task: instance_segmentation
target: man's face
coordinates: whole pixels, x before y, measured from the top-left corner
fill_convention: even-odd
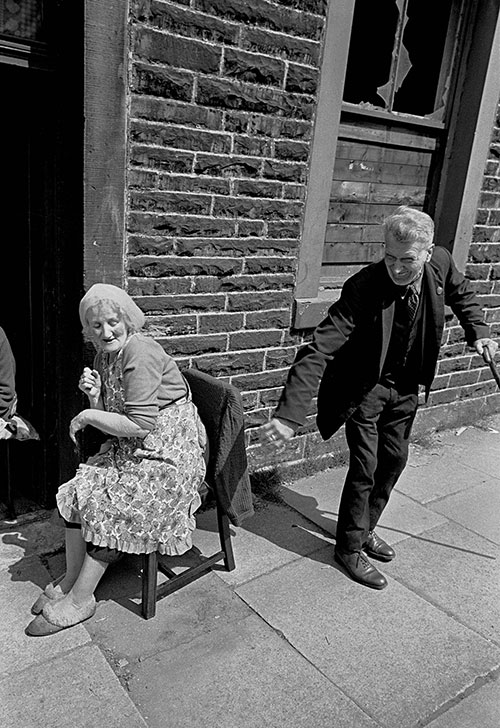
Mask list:
[[[421,274],[424,264],[430,260],[434,245],[423,244],[420,242],[402,242],[395,240],[391,233],[387,231],[386,236],[384,260],[391,280],[398,286],[407,286],[418,278]]]

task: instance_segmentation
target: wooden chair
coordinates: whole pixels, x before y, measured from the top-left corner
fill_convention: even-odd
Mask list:
[[[231,541],[228,516],[222,506],[217,486],[217,476],[214,463],[218,449],[218,438],[220,430],[214,423],[214,403],[203,396],[203,383],[198,380],[197,374],[193,369],[183,373],[191,387],[193,401],[206,428],[208,440],[208,449],[206,481],[215,498],[220,546],[220,550],[209,556],[200,555],[201,562],[177,574],[162,562],[162,558],[157,552],[142,556],[142,596],[141,613],[145,619],[151,619],[155,614],[157,601],[188,584],[210,571],[215,564],[223,562],[226,571],[233,571],[235,564]],[[208,375],[202,376],[210,382],[211,388],[216,387],[218,392],[233,390],[233,395],[239,398],[239,394],[231,385]],[[162,572],[169,579],[161,585],[157,585],[158,570]]]

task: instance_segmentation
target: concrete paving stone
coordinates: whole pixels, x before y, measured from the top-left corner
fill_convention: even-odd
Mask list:
[[[387,589],[380,592],[361,587],[335,568],[326,568],[306,557],[275,572],[238,587],[237,591],[243,599],[275,629],[281,631],[291,644],[358,705],[385,728],[412,728],[473,683],[477,676],[486,675],[500,665],[500,649],[392,579]]]
[[[430,461],[423,463],[420,458],[410,459],[408,465],[398,481],[397,490],[422,504],[426,504],[444,497],[467,490],[473,484],[493,483],[493,479],[488,475],[457,461],[454,457],[454,451],[446,452],[442,454],[435,453]],[[496,480],[496,486],[500,488],[500,480]]]
[[[500,545],[500,519],[498,515],[500,511],[500,482],[490,480],[485,483],[479,484],[463,492],[446,497],[439,501],[430,503],[428,507],[433,511],[461,524],[470,530]]]
[[[109,728],[145,728],[146,724],[97,647],[86,646],[52,660],[41,669],[38,665],[11,675],[0,682],[0,725],[4,728],[61,728],[68,726],[75,728],[94,728],[98,726]],[[44,643],[55,638],[51,636]]]
[[[322,550],[327,543],[334,543],[322,529],[314,529],[311,523],[294,509],[282,504],[268,503],[259,508],[252,517],[243,522],[240,528],[231,527],[233,548],[235,557],[236,569],[230,573],[219,569],[217,574],[227,583],[233,585],[240,584],[273,570],[301,556]],[[194,540],[203,550],[207,548],[206,537],[209,532],[203,529],[206,519],[199,518],[198,522],[201,528],[196,531]],[[214,550],[219,546],[212,540],[210,547]],[[201,514],[202,517],[210,514]]]
[[[463,698],[444,713],[428,724],[426,728],[498,728],[500,709],[500,680],[496,679],[488,682]]]
[[[428,531],[424,535],[411,538],[398,546],[396,559],[383,568],[387,575],[397,579],[410,589],[483,636],[500,644],[500,548],[492,543],[454,523],[449,523]]]
[[[323,473],[297,481],[281,488],[281,493],[286,503],[331,535],[335,537],[339,502],[343,483],[343,469],[328,470],[328,477]],[[445,522],[445,518],[435,513],[396,490],[393,493],[377,530],[380,535],[391,543],[397,543],[413,535],[425,532],[428,529]]]
[[[364,712],[257,616],[250,616],[235,624],[222,624],[219,630],[200,636],[188,643],[145,660],[135,666],[129,684],[130,695],[147,721],[149,728],[308,728],[380,728]]]
[[[157,603],[157,611],[154,618],[146,620],[140,615],[140,591],[131,598],[132,591],[128,591],[124,597],[123,583],[127,577],[117,564],[112,578],[103,582],[97,593],[99,601],[98,611],[94,617],[85,623],[86,628],[94,641],[108,654],[112,655],[114,659],[131,661],[166,650],[170,650],[199,636],[217,629],[222,622],[230,625],[248,616],[251,610],[234,592],[231,588],[222,582],[215,573],[209,573],[178,591],[165,597]]]
[[[8,567],[13,563],[29,556],[49,553],[61,549],[64,544],[64,531],[50,520],[41,520],[13,526],[11,528],[0,531],[0,568]]]
[[[47,639],[30,637],[25,634],[25,628],[34,616],[30,614],[31,606],[40,593],[40,586],[45,585],[49,580],[47,572],[36,555],[12,565],[9,569],[0,569],[0,602],[2,618],[0,622],[0,677],[6,674],[21,671],[31,666],[44,663],[62,653],[89,642],[89,635],[81,624],[69,630],[65,630]]]

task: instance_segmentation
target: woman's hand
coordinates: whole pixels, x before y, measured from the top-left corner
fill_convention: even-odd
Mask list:
[[[101,378],[97,370],[91,370],[89,367],[85,367],[80,377],[78,386],[80,390],[86,394],[91,402],[95,403],[98,401],[101,394],[101,387],[102,385]]]
[[[85,427],[89,424],[88,420],[88,416],[89,410],[83,410],[73,418],[70,423],[69,432],[71,438],[75,444],[77,444],[76,433]]]

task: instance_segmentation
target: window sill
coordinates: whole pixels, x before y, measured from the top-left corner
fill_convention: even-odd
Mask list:
[[[325,291],[319,292],[318,296],[313,298],[295,298],[295,307],[293,321],[293,327],[296,329],[308,329],[315,328],[326,315],[331,305],[340,298],[341,289],[330,289]]]

